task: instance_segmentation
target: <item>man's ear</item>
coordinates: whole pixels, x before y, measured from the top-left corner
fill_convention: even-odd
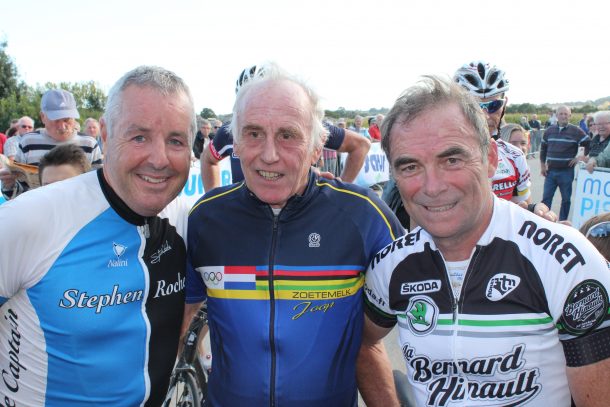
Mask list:
[[[100,120],[100,132],[103,143],[105,144],[107,139],[107,128],[104,117],[103,116]]]
[[[488,163],[488,178],[492,178],[496,172],[498,164],[498,154],[497,145],[496,141],[490,138],[490,144],[488,147],[488,157],[487,155]]]
[[[320,159],[323,149],[323,147],[319,146],[321,147],[315,147],[312,156],[312,160],[311,165],[316,165]]]

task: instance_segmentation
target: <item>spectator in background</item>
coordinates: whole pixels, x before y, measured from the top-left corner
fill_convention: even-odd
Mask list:
[[[597,129],[594,122],[594,114],[590,114],[587,118],[587,126],[589,130],[588,136],[592,139],[598,134]]]
[[[363,117],[359,115],[356,115],[354,119],[353,125],[349,126],[349,128],[348,129],[357,133],[370,140],[371,138],[369,134],[367,129],[362,127],[363,121]]]
[[[545,123],[545,128],[547,129],[552,126],[557,124],[558,119],[555,111],[553,111],[549,113],[549,117]]]
[[[64,144],[55,147],[43,156],[39,164],[39,178],[41,186],[47,185],[56,182],[76,176],[85,173],[91,169],[91,165],[84,152],[81,148],[73,144]]]
[[[379,127],[376,122],[376,117],[370,117],[368,120],[368,126],[369,124],[368,132],[370,136],[372,142],[380,142],[381,140],[381,135]]]
[[[209,137],[211,139],[213,139],[215,135],[223,125],[222,121],[218,119],[214,119],[213,124],[213,129]]]
[[[34,131],[34,120],[28,116],[24,116],[19,119],[16,128],[16,134],[8,139],[5,145],[5,154],[9,159],[13,160],[17,154],[21,137],[26,134]]]
[[[84,127],[84,134],[88,136],[93,138],[98,144],[100,151],[103,151],[103,141],[101,137],[99,121],[95,119],[90,117],[85,120]]]
[[[606,212],[589,218],[581,227],[579,230],[596,248],[606,259],[608,261],[610,261],[610,212]]]
[[[83,149],[92,165],[101,165],[102,161],[101,151],[96,141],[89,137],[78,134],[75,129],[76,119],[80,118],[74,97],[71,93],[62,89],[50,89],[42,96],[40,118],[45,125],[43,129],[23,135],[19,143],[15,161],[26,164],[37,165],[44,154],[57,145],[65,143],[71,143],[76,144]],[[20,182],[15,182],[15,177],[7,170],[0,170],[0,180],[2,184],[2,193],[6,199],[11,199],[30,188],[27,184]]]
[[[336,125],[338,127],[344,129],[346,128],[346,119],[344,118],[339,118]]]
[[[585,134],[589,134],[589,129],[587,125],[587,117],[588,117],[587,113],[583,113],[582,119],[579,122],[579,127],[583,130]]]
[[[520,119],[520,123],[519,123],[521,126],[525,131],[529,131],[531,128],[529,125],[528,121],[527,116],[522,116]]]
[[[531,119],[528,123],[530,127],[530,152],[531,156],[535,158],[535,154],[539,151],[542,135],[542,124],[538,118],[537,114],[533,114]]]
[[[7,136],[3,133],[0,132],[0,154],[3,154],[4,152],[4,144],[5,144],[7,140]]]
[[[198,116],[198,131],[195,138],[193,145],[193,152],[196,158],[199,159],[202,151],[207,145],[211,137],[212,125],[209,120],[204,119]]]
[[[599,111],[594,114],[595,131],[597,131],[597,135],[591,141],[591,146],[587,163],[586,168],[591,174],[595,167],[610,167],[610,151],[607,147],[610,142],[610,111],[606,110],[607,111]]]
[[[589,154],[589,158],[593,157],[597,157],[601,152],[605,150],[608,145],[610,141],[610,126],[606,124],[610,122],[610,111],[606,110],[607,111],[600,111],[596,112],[593,116],[593,125],[588,128],[595,127],[596,135],[592,139],[590,143]],[[603,124],[600,126],[596,126],[595,121]]]
[[[556,189],[560,190],[562,202],[559,217],[560,222],[568,219],[571,204],[572,186],[574,178],[574,166],[578,160],[577,156],[579,147],[584,147],[584,155],[588,154],[590,139],[580,128],[569,123],[571,112],[570,108],[566,106],[560,106],[557,110],[557,124],[546,129],[543,138],[540,151],[541,173],[545,178],[542,202],[550,208]]]
[[[9,127],[6,131],[5,133],[8,134],[10,129],[17,128],[17,127],[19,120],[20,119],[11,119]]]
[[[521,150],[526,157],[528,153],[529,141],[528,133],[520,124],[511,123],[501,127],[500,133],[500,138],[507,143],[509,143]]]

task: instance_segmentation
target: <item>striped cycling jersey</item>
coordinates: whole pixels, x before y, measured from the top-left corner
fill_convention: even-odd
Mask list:
[[[338,181],[325,181],[311,173],[304,195],[292,197],[276,217],[270,206],[260,201],[241,183],[213,190],[194,206],[189,217],[188,252],[193,269],[187,275],[187,302],[199,302],[207,295],[211,343],[214,360],[208,389],[210,406],[306,406],[351,407],[357,404],[355,364],[360,345],[363,318],[362,288],[365,269],[377,251],[404,232],[391,212],[372,191]]]

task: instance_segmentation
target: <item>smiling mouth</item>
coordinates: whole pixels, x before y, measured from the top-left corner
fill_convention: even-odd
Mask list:
[[[139,175],[140,178],[149,183],[156,184],[160,184],[167,181],[168,179],[167,177],[159,178],[155,178],[144,175]]]
[[[259,170],[258,173],[258,174],[266,180],[270,181],[274,181],[281,178],[283,175],[279,173]]]
[[[450,210],[456,206],[456,203],[452,203],[452,204],[441,206],[437,206],[431,207],[433,206],[424,206],[428,211],[437,213],[444,212]]]

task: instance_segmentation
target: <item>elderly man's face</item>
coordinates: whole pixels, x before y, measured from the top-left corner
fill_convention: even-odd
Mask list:
[[[610,135],[610,118],[606,117],[599,117],[592,126],[592,130],[596,131],[599,136],[604,139]]]
[[[561,107],[559,108],[558,108],[556,116],[557,116],[558,125],[564,127],[562,126],[566,126],[569,122],[570,117],[571,118],[571,110],[565,107]]]
[[[26,118],[24,119],[20,119],[17,126],[17,131],[19,135],[21,135],[34,131],[34,122],[31,120]]]
[[[362,117],[356,117],[354,120],[355,127],[360,128],[362,125],[363,120]]]
[[[235,152],[239,157],[247,186],[258,198],[276,208],[282,208],[292,196],[302,194],[306,188],[310,166],[318,160],[322,148],[311,149],[311,105],[306,94],[300,86],[288,81],[264,83],[251,90],[243,104],[243,111],[238,123],[240,135],[234,141]]]
[[[88,121],[85,128],[85,133],[91,137],[95,138],[99,135],[100,131],[99,123],[95,121]]]
[[[101,128],[106,151],[103,172],[106,180],[124,202],[134,211],[143,216],[153,216],[157,214],[178,195],[184,185],[188,175],[190,166],[190,153],[189,138],[191,134],[192,107],[185,95],[181,94],[162,95],[154,88],[132,85],[124,89],[120,115],[113,124],[113,129],[108,129],[103,118]]]
[[[73,136],[75,129],[76,123],[75,119],[71,118],[64,118],[56,120],[50,120],[45,114],[41,112],[41,119],[49,136],[55,140],[60,142],[69,140]]]
[[[476,241],[485,228],[485,216],[491,216],[492,206],[492,193],[489,179],[495,172],[497,164],[497,148],[495,142],[491,142],[487,157],[483,157],[480,147],[479,137],[475,135],[475,131],[465,118],[457,105],[450,104],[436,107],[423,113],[406,126],[398,122],[391,128],[390,165],[407,211],[414,221],[430,233],[438,244],[445,242]]]

